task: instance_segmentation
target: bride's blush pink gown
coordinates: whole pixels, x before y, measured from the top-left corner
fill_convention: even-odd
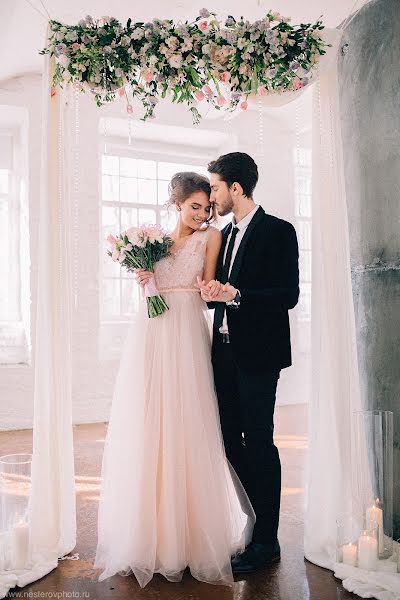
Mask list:
[[[195,578],[205,582],[230,585],[233,581],[230,558],[250,541],[255,519],[253,510],[242,486],[225,456],[213,379],[211,360],[211,344],[207,307],[194,286],[197,275],[202,276],[209,230],[200,230],[193,233],[176,253],[159,261],[155,268],[155,282],[170,308],[162,315],[149,320],[144,298],[140,312],[127,334],[115,387],[104,451],[98,519],[98,542],[94,567],[103,569],[99,582],[115,574],[126,575],[133,573],[142,588],[150,581],[154,573],[160,573],[171,581],[180,581],[187,566]]]

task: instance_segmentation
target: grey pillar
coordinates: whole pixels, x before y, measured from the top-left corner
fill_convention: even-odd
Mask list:
[[[394,414],[394,538],[400,538],[400,134],[400,0],[375,0],[366,5],[354,18],[346,30],[342,44],[348,44],[347,52],[339,54],[339,80],[346,188],[349,216],[353,290],[355,307],[361,383],[365,409],[391,410]]]

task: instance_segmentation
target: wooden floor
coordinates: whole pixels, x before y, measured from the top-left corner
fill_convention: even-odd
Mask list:
[[[100,571],[92,568],[97,536],[96,529],[101,460],[106,429],[106,424],[74,425],[74,437],[77,501],[77,545],[71,554],[79,553],[79,560],[64,560],[59,562],[58,568],[40,580],[22,589],[14,588],[12,592],[20,592],[22,597],[50,597],[52,592],[74,592],[73,598],[86,598],[90,600],[117,599],[142,600],[204,600],[208,599],[235,600],[355,600],[356,596],[346,591],[330,571],[320,568],[304,560],[302,543],[303,535],[304,471],[307,448],[307,414],[305,405],[295,405],[276,408],[275,441],[279,448],[282,466],[282,497],[279,536],[282,552],[281,562],[254,574],[237,579],[233,588],[209,585],[196,581],[186,572],[182,583],[170,583],[157,574],[144,590],[139,587],[133,576],[125,577],[117,575],[102,582],[97,581]],[[21,452],[32,452],[32,430],[0,432],[0,455]]]

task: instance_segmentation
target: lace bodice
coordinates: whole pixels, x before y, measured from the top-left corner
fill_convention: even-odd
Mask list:
[[[167,289],[192,289],[197,281],[197,276],[202,277],[204,268],[206,245],[209,234],[210,228],[206,230],[197,230],[187,239],[183,246],[169,256],[162,259],[155,264],[154,270],[157,287],[160,292]]]

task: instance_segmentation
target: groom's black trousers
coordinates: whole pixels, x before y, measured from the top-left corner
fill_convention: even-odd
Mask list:
[[[274,444],[273,437],[274,423],[273,419],[277,384],[281,369],[272,369],[256,374],[242,370],[235,364],[232,353],[232,344],[222,343],[222,336],[218,333],[214,333],[213,351],[212,355],[215,383],[218,400],[222,431],[227,457],[235,470],[244,487],[256,513],[256,521],[252,541],[262,543],[273,543],[277,538],[279,519],[281,484],[281,468],[278,450]]]

